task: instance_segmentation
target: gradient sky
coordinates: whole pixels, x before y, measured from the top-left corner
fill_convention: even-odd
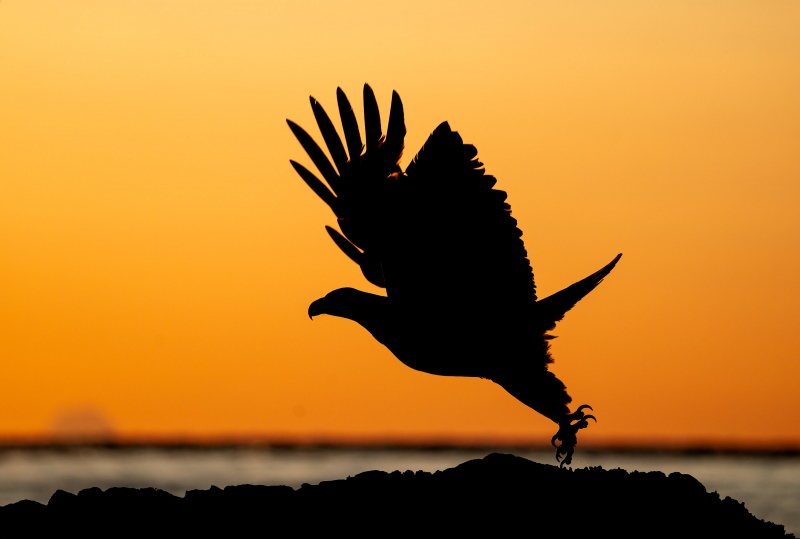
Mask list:
[[[541,298],[600,268],[619,252],[625,253],[616,270],[557,327],[553,368],[577,403],[592,403],[600,421],[580,437],[585,443],[707,440],[721,443],[800,444],[800,284],[800,1],[421,2],[93,1],[3,0],[0,14],[0,437],[45,436],[80,414],[104,421],[122,436],[258,436],[549,441],[555,426],[486,380],[436,377],[407,369],[354,322],[329,317],[307,320],[308,303],[343,285],[374,291],[328,238],[322,226],[336,222],[328,209],[296,176],[288,160],[310,163],[284,123],[289,117],[317,135],[307,96],[311,93],[335,114],[335,88],[341,85],[359,110],[361,84],[371,83],[386,118],[393,88],[404,98],[408,131],[405,164],[442,119],[478,148],[480,158],[508,194],[534,269]]]

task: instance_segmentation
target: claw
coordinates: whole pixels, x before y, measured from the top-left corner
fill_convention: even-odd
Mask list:
[[[596,422],[597,420],[595,416],[588,414],[584,414],[583,410],[586,409],[592,410],[591,406],[585,404],[580,406],[572,413],[565,416],[563,420],[559,422],[559,428],[557,432],[551,439],[551,445],[556,448],[556,460],[560,463],[560,467],[570,464],[577,440],[577,432],[582,429],[588,427],[588,420],[591,419]],[[558,446],[556,440],[562,441]]]
[[[570,421],[586,417],[586,414],[583,413],[583,410],[588,408],[588,409],[593,411],[592,407],[585,404],[578,407],[575,412],[566,416]]]

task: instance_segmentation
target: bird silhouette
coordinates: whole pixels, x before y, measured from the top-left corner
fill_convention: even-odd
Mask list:
[[[324,314],[347,318],[359,323],[408,367],[435,375],[477,377],[492,380],[524,404],[555,422],[559,427],[551,442],[562,465],[571,463],[578,431],[588,425],[590,405],[581,405],[572,413],[566,387],[547,367],[553,360],[549,351],[550,330],[614,268],[621,254],[600,270],[547,298],[537,300],[532,268],[504,191],[493,189],[497,179],[485,173],[474,146],[465,143],[446,121],[436,128],[403,173],[399,165],[406,132],[402,102],[397,92],[393,92],[388,126],[384,137],[377,103],[371,87],[364,85],[365,149],[352,106],[341,88],[336,91],[345,144],[328,116],[316,99],[310,98],[313,112],[333,163],[306,131],[290,120],[286,121],[326,183],[298,162],[289,161],[301,178],[334,211],[340,230],[325,228],[338,247],[358,265],[368,282],[386,289],[386,297],[349,288],[336,289],[308,306],[309,317]]]

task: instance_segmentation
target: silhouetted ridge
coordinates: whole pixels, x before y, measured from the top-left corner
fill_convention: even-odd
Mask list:
[[[393,536],[399,534],[457,536],[607,537],[746,537],[771,538],[794,537],[784,533],[783,527],[754,518],[741,503],[708,492],[690,475],[630,472],[597,468],[570,470],[536,463],[510,455],[493,454],[440,472],[365,472],[349,478],[300,487],[243,485],[188,491],[183,499],[155,489],[86,489],[75,495],[58,490],[46,505],[25,501],[0,508],[0,529],[7,533],[20,530],[30,537],[44,533],[106,535],[145,533],[149,535],[221,534],[300,535]]]

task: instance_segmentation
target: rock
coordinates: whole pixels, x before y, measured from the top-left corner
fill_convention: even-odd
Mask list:
[[[696,479],[688,475],[605,470],[600,467],[572,470],[536,463],[511,455],[493,454],[437,473],[368,471],[349,478],[300,487],[244,485],[188,491],[182,499],[157,489],[112,488],[105,491],[96,488],[83,490],[77,496],[57,490],[47,506],[26,500],[0,508],[0,522],[4,530],[15,528],[45,532],[114,535],[133,532],[157,536],[171,534],[238,534],[243,536],[281,534],[335,534],[380,536],[401,533],[419,535],[524,535],[534,537],[591,537],[605,535],[616,537],[787,537],[782,526],[758,520],[739,502],[710,493]]]

